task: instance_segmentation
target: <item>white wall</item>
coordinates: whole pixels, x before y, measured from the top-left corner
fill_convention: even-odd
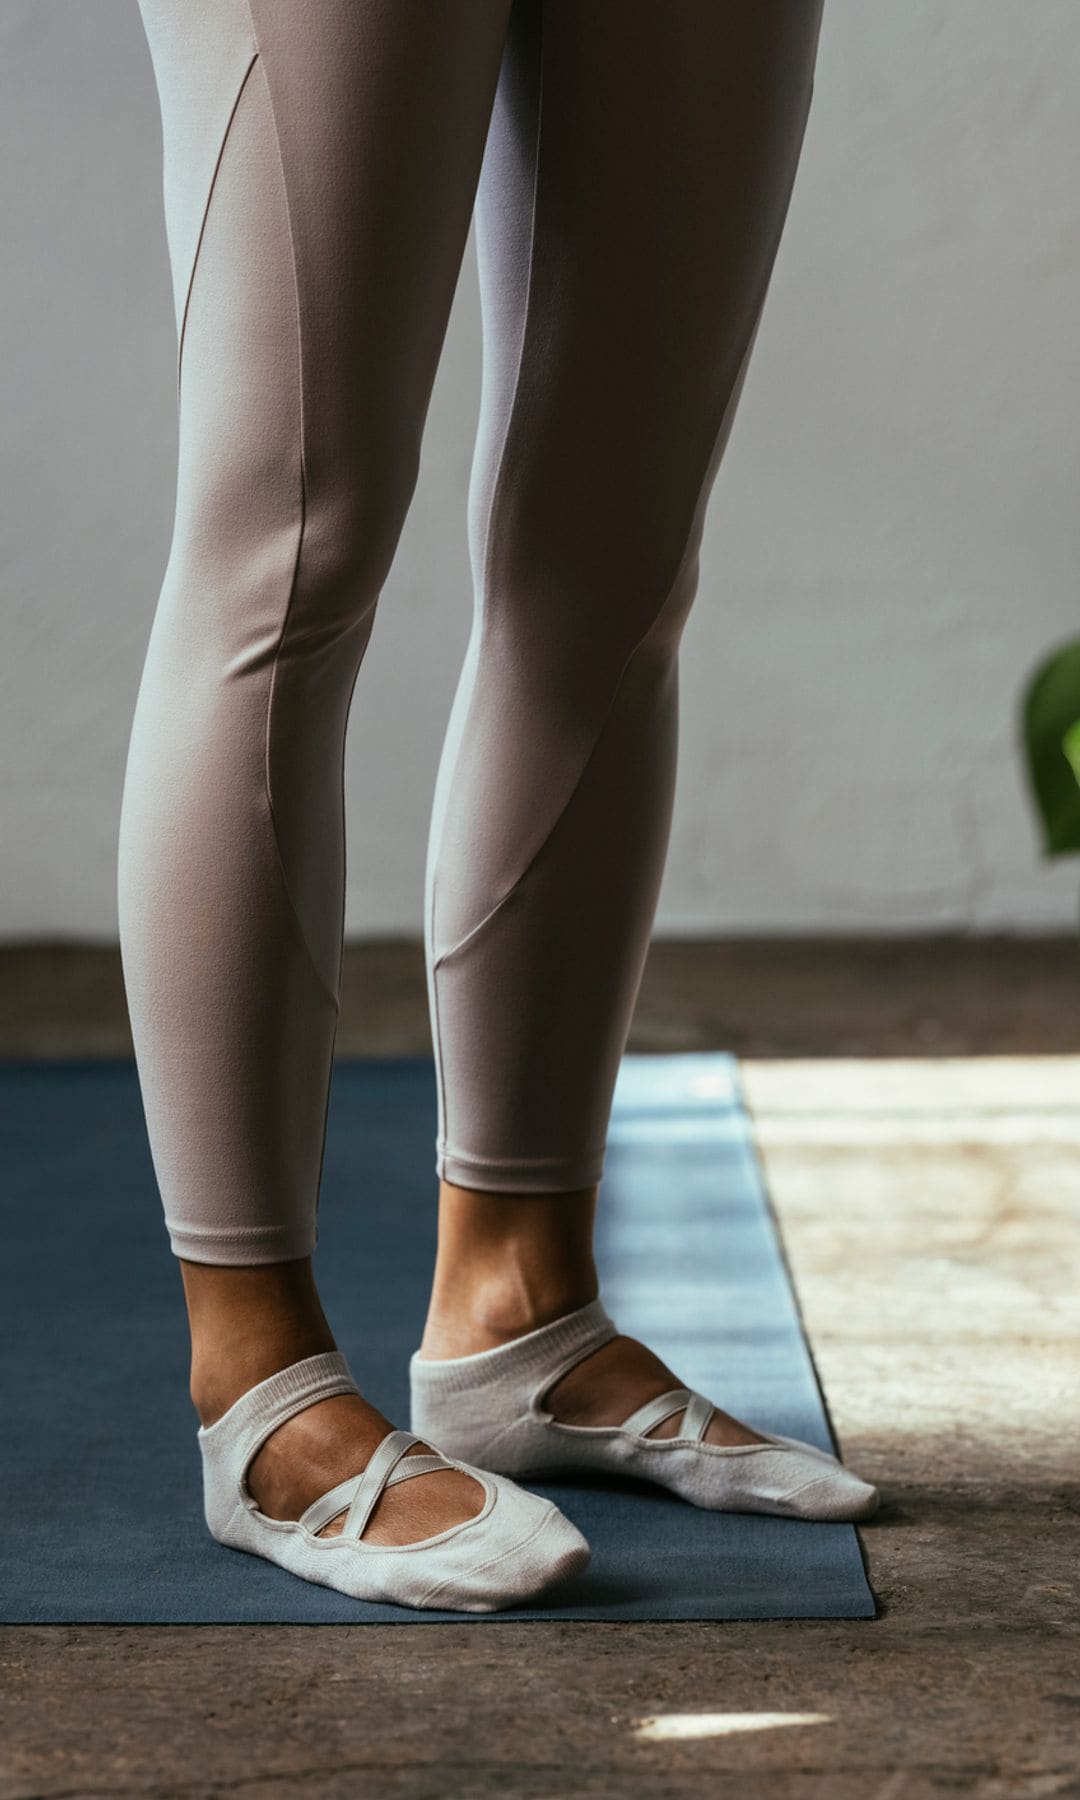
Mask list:
[[[1015,748],[1016,701],[1024,675],[1047,648],[1080,630],[1077,474],[1080,414],[1080,9],[1073,0],[907,0],[905,6],[826,0],[813,108],[787,227],[739,416],[709,513],[700,592],[684,638],[680,789],[657,932],[1069,928],[1075,920],[1080,861],[1043,862]],[[0,18],[0,201],[6,268],[0,296],[5,394],[0,422],[3,628],[0,709],[1,935],[115,937],[114,855],[126,732],[170,533],[175,444],[173,327],[161,209],[157,99],[136,0],[7,0]],[[348,755],[349,934],[420,929],[423,848],[435,764],[470,615],[463,507],[478,389],[478,313],[470,245],[431,408],[420,483],[356,692]]]

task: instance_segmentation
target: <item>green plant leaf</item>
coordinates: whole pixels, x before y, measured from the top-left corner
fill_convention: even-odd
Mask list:
[[[1040,664],[1030,679],[1023,698],[1022,723],[1027,772],[1043,829],[1045,853],[1050,856],[1080,852],[1080,639],[1064,645]]]
[[[1080,721],[1076,721],[1066,732],[1062,742],[1063,751],[1072,769],[1078,783],[1080,785]]]

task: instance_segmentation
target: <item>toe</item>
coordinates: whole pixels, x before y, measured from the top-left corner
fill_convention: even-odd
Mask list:
[[[587,1539],[553,1506],[546,1519],[530,1537],[493,1558],[488,1558],[467,1571],[462,1578],[463,1589],[477,1609],[491,1610],[524,1604],[549,1588],[579,1573],[590,1559]]]
[[[544,1590],[581,1572],[590,1558],[590,1548],[584,1536],[554,1505],[500,1483],[500,1492],[487,1529],[476,1543],[477,1558],[464,1563],[451,1576],[428,1591],[422,1605],[472,1611],[491,1611],[527,1603]],[[533,1503],[527,1509],[513,1503],[522,1497]],[[500,1524],[496,1516],[502,1503],[505,1515]]]
[[[878,1490],[838,1463],[834,1469],[816,1472],[812,1478],[791,1490],[785,1497],[785,1503],[797,1516],[815,1520],[850,1521],[867,1518],[877,1510],[880,1498]]]

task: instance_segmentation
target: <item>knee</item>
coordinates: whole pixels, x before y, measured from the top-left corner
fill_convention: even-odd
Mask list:
[[[526,631],[565,642],[567,654],[609,653],[619,662],[637,647],[666,654],[676,648],[697,591],[703,508],[695,470],[679,471],[680,480],[656,467],[653,458],[624,450],[591,468],[558,469],[550,456],[533,453],[528,473],[504,484],[488,538],[485,590],[492,608],[517,617]]]
[[[170,563],[191,626],[220,639],[234,653],[238,631],[272,629],[288,606],[290,633],[302,644],[305,628],[317,642],[357,629],[370,620],[389,571],[417,478],[418,458],[412,446],[386,446],[362,458],[336,459],[259,443],[218,447],[215,456],[181,473]]]
[[[553,529],[506,539],[497,563],[488,570],[486,602],[496,628],[529,643],[539,661],[546,650],[554,662],[575,667],[603,665],[617,675],[631,654],[664,659],[676,654],[698,587],[699,565],[696,537],[661,540],[648,532],[648,522],[635,521],[632,525],[562,534]]]

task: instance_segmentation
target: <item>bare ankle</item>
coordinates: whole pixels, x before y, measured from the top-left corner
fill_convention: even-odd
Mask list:
[[[192,1340],[190,1395],[204,1427],[214,1423],[243,1393],[282,1369],[315,1354],[333,1350],[336,1343],[321,1307],[307,1258],[303,1262],[247,1267],[226,1267],[181,1263]]]
[[[552,1195],[503,1195],[460,1189],[444,1183],[440,1193],[439,1249],[428,1316],[420,1350],[422,1358],[438,1360],[497,1347],[591,1302],[599,1292],[592,1247],[596,1188]]]
[[[438,1360],[495,1348],[582,1307],[597,1297],[597,1281],[584,1276],[577,1284],[559,1283],[545,1288],[516,1282],[509,1270],[478,1284],[474,1279],[466,1289],[448,1279],[436,1280],[420,1349],[422,1358]]]
[[[284,1333],[240,1341],[235,1336],[223,1335],[217,1342],[203,1336],[192,1348],[189,1393],[204,1428],[213,1423],[244,1393],[281,1370],[309,1357],[336,1348],[332,1337],[315,1334]]]

